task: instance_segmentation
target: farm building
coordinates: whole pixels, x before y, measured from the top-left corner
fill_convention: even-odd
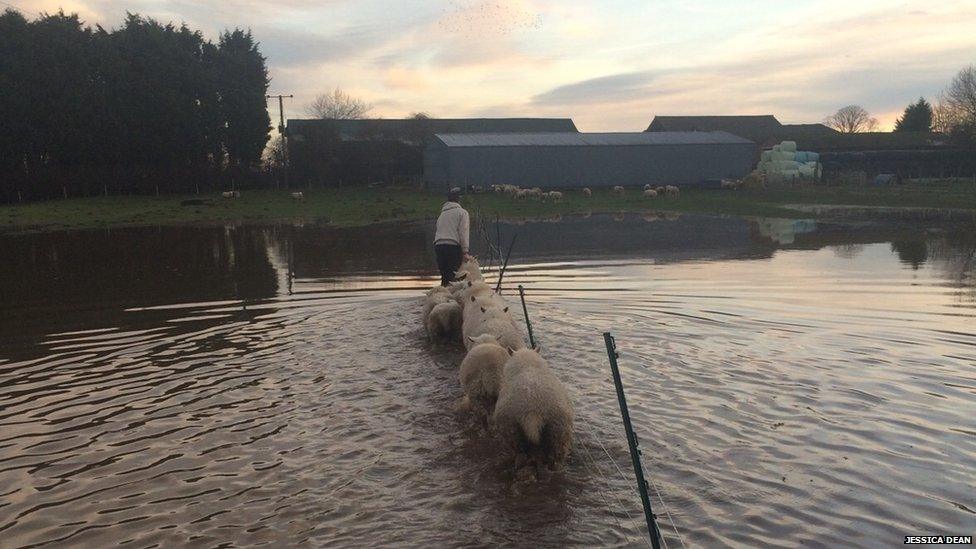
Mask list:
[[[287,129],[289,156],[294,180],[299,183],[334,185],[362,184],[380,181],[387,183],[406,183],[420,181],[423,168],[423,149],[435,133],[578,132],[571,118],[496,118],[444,119],[419,117],[406,119],[354,119],[350,120],[294,119],[288,121]]]
[[[827,139],[841,133],[821,123],[807,124],[782,124],[772,115],[722,115],[720,116],[656,116],[645,131],[652,132],[687,131],[725,131],[734,135],[748,139],[757,145],[757,150],[768,148],[784,140],[796,141],[802,150],[816,150],[811,147],[810,142]]]
[[[640,186],[647,184],[691,185],[710,180],[743,177],[753,168],[755,145],[752,141],[724,132],[646,132],[642,133],[571,133],[437,134],[426,148],[424,158],[424,181],[429,188],[442,189],[457,185],[513,184],[525,187],[561,188],[565,187]]]

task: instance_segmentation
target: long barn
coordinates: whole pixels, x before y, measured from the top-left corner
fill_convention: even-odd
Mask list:
[[[437,134],[424,151],[424,181],[430,189],[443,189],[451,186],[505,184],[543,188],[658,185],[690,185],[723,178],[740,178],[753,168],[756,144],[726,132],[712,132],[573,133],[511,133]]]

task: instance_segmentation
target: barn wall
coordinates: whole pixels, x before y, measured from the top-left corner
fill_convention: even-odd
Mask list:
[[[646,184],[691,185],[707,180],[744,177],[753,168],[755,145],[751,143],[708,144],[571,146],[453,147],[428,148],[429,159],[424,160],[430,171],[425,171],[425,178],[432,188],[443,188],[449,183],[453,185],[485,185],[506,183],[527,187],[562,188],[566,187],[639,186]]]

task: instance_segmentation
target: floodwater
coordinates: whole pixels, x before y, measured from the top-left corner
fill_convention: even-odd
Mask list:
[[[510,463],[480,423],[457,413],[459,348],[426,343],[419,323],[421,291],[433,284],[429,223],[342,230],[312,226],[155,228],[0,236],[0,546],[168,547],[173,546],[641,546],[641,512],[601,333],[612,328],[621,352],[621,369],[662,529],[670,546],[680,546],[675,529],[688,546],[889,546],[915,534],[972,534],[976,529],[976,235],[974,226],[826,225],[800,220],[625,215],[544,220],[485,227],[505,242],[519,234],[504,286],[509,295],[522,283],[535,335],[576,406],[576,444],[568,467],[531,483],[513,481]]]

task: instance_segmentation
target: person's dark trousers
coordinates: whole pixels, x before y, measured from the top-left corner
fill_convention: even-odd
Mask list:
[[[437,244],[435,247],[435,253],[439,270],[441,274],[441,286],[447,286],[454,281],[456,272],[462,263],[463,253],[460,245],[452,244]]]

